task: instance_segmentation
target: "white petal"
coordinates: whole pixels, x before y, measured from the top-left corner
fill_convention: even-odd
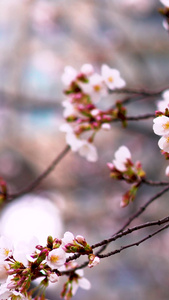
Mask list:
[[[91,288],[91,284],[88,279],[84,278],[80,278],[78,281],[80,287],[86,290],[89,290]]]

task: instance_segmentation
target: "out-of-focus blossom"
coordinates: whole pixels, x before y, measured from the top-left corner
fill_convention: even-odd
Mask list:
[[[65,264],[66,258],[66,254],[64,250],[60,247],[59,248],[51,250],[48,255],[47,258],[47,263],[51,269],[55,269],[60,267]]]
[[[104,130],[109,131],[111,129],[111,125],[109,123],[105,123],[101,125],[101,128]]]
[[[120,6],[125,9],[125,12],[128,8],[128,11],[134,13],[136,12],[141,13],[145,13],[151,11],[154,5],[154,0],[122,0],[114,0],[115,4],[119,6]]]
[[[90,64],[86,64],[82,65],[81,69],[81,73],[87,76],[91,76],[94,72],[94,69],[92,65]]]
[[[81,156],[85,157],[88,161],[93,162],[97,161],[98,157],[97,151],[95,146],[91,143],[87,142],[89,141],[79,139],[74,133],[73,133],[69,127],[67,127],[68,132],[67,131],[66,140],[67,144],[70,146],[73,152],[78,152]]]
[[[77,116],[79,114],[74,105],[69,101],[65,100],[62,104],[64,108],[63,114],[64,118],[66,118],[70,116]]]
[[[92,162],[96,162],[98,160],[98,156],[96,147],[92,144],[85,140],[82,140],[81,142],[81,146],[80,146],[78,151],[81,156],[85,157],[88,161]]]
[[[127,166],[126,165],[129,159],[130,161],[131,157],[131,154],[129,150],[126,146],[121,146],[115,153],[115,159],[113,160],[113,164],[116,169],[122,172],[126,171],[127,170]]]
[[[105,96],[107,95],[107,91],[103,81],[103,77],[100,75],[96,73],[95,73],[89,77],[89,82],[87,83],[80,83],[80,87],[81,87],[84,93],[90,95],[91,98],[93,103],[96,103],[100,101],[101,97]]]
[[[59,278],[59,276],[55,273],[50,273],[49,277],[48,277],[50,282],[54,283],[58,282]]]
[[[169,177],[169,166],[167,166],[165,171],[165,175]]]
[[[70,298],[75,295],[79,286],[80,287],[83,289],[89,290],[91,288],[91,284],[90,283],[87,279],[83,277],[84,273],[83,270],[76,270],[74,274],[70,279],[64,286],[64,288],[61,295],[66,300],[72,299]]]
[[[160,0],[160,1],[164,6],[169,7],[169,0]]]
[[[160,116],[154,119],[153,122],[154,122],[153,129],[155,134],[165,136],[169,135],[169,117],[163,115],[161,116]]]
[[[63,72],[61,79],[63,83],[65,86],[69,86],[74,80],[75,82],[78,73],[77,72],[74,68],[70,66],[66,66],[64,70],[64,74]]]
[[[91,285],[88,279],[84,277],[83,278],[84,274],[83,270],[77,270],[76,273],[78,276],[78,278],[77,279],[73,281],[73,286],[72,293],[74,296],[76,292],[79,286],[80,287],[83,289],[88,290],[91,288]]]
[[[18,242],[15,247],[13,255],[16,260],[23,263],[26,267],[28,265],[29,255],[33,253],[35,251],[35,247],[39,242],[37,238],[33,236],[31,240],[27,242],[23,241]]]
[[[0,262],[0,284],[5,283],[8,277],[8,272],[9,268],[10,268],[8,263],[6,262]]]
[[[121,78],[120,73],[118,70],[110,68],[109,66],[105,65],[103,65],[101,69],[101,73],[104,80],[104,81],[108,87],[109,89],[113,90],[117,88],[122,88],[126,85],[125,81]]]
[[[163,20],[162,24],[163,24],[164,29],[167,31],[169,31],[169,24],[167,20],[165,20],[167,19]]]

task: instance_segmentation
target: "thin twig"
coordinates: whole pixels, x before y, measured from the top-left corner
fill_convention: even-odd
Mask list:
[[[106,239],[99,243],[97,243],[91,246],[92,248],[93,249],[94,249],[101,246],[106,245],[122,237],[132,233],[132,232],[137,231],[144,228],[154,226],[159,226],[165,223],[169,222],[169,216],[166,217],[157,221],[147,222],[139,225],[132,228],[128,228],[128,229],[119,233],[108,239]]]
[[[154,234],[150,234],[144,238],[135,243],[130,244],[122,247],[121,248],[110,252],[106,254],[101,255],[97,255],[101,258],[105,258],[116,254],[119,253],[124,250],[128,248],[135,247],[133,246],[138,246],[145,241],[151,238],[162,231],[168,228],[169,226],[169,224],[166,225],[153,233]]]
[[[58,164],[66,155],[69,151],[70,150],[70,146],[67,145],[61,152],[53,161],[43,173],[35,180],[30,184],[24,188],[20,191],[14,194],[8,194],[7,197],[8,200],[11,200],[23,195],[30,192],[36,188],[40,183],[40,182],[48,176],[54,169]]]
[[[150,204],[161,196],[169,190],[169,185],[166,187],[161,191],[154,196],[149,199],[144,206],[141,206],[137,212],[131,216],[123,226],[123,227],[118,230],[112,237],[112,238],[121,232],[128,226],[132,223],[131,222],[144,212],[146,209]],[[103,245],[100,250],[96,253],[97,255],[104,251],[105,250],[107,245]]]

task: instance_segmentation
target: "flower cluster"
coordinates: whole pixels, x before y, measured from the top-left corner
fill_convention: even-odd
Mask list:
[[[143,170],[140,162],[138,160],[134,165],[131,158],[131,154],[129,150],[126,146],[121,146],[115,153],[115,158],[112,162],[107,164],[110,170],[110,176],[115,179],[120,180],[124,180],[128,183],[132,184],[131,188],[123,195],[122,200],[120,206],[123,207],[127,206],[129,203],[135,199],[136,193],[140,185],[142,180],[145,176],[145,172]]]
[[[19,299],[23,299],[25,300],[32,299],[32,291],[28,292],[28,290],[32,281],[38,278],[42,279],[40,284],[41,294],[41,298],[37,299],[45,299],[44,291],[50,282],[54,283],[58,281],[62,271],[71,269],[70,275],[68,280],[69,284],[66,285],[66,292],[61,294],[67,299],[70,299],[70,295],[74,294],[79,286],[87,289],[91,286],[87,279],[84,279],[81,271],[75,271],[72,269],[79,266],[71,261],[71,257],[68,258],[68,262],[66,263],[67,253],[74,254],[87,255],[89,260],[89,267],[95,266],[100,262],[99,258],[94,256],[92,249],[83,236],[78,235],[75,238],[72,233],[66,232],[62,240],[58,239],[54,239],[50,236],[48,237],[46,246],[37,245],[37,241],[28,248],[20,244],[21,247],[14,247],[6,237],[1,236],[0,241],[0,300],[12,299],[10,300]],[[68,298],[67,292],[69,296]]]
[[[82,156],[84,156],[89,161],[95,162],[98,158],[97,150],[92,143],[97,132],[101,129],[106,130],[110,130],[110,122],[114,119],[119,118],[125,123],[125,110],[120,103],[116,103],[116,108],[103,111],[96,106],[100,99],[108,95],[108,91],[124,87],[126,82],[122,79],[118,70],[110,68],[106,65],[101,66],[101,74],[95,73],[93,66],[89,64],[86,64],[81,67],[80,73],[70,66],[66,67],[62,76],[62,81],[66,88],[65,92],[67,99],[63,102],[64,110],[63,114],[67,123],[63,124],[60,129],[64,132],[66,132],[66,138],[67,144],[71,147],[72,151],[77,152]],[[88,137],[84,137],[85,133]]]

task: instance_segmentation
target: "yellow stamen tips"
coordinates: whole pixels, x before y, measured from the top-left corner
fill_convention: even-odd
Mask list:
[[[165,130],[168,130],[169,128],[169,121],[167,122],[166,123],[162,125]]]
[[[9,254],[10,250],[8,248],[4,248],[4,255],[7,257]]]
[[[169,137],[166,137],[166,142],[169,143]]]
[[[59,256],[53,255],[51,255],[50,260],[52,263],[56,263],[59,259]]]
[[[109,76],[108,79],[109,82],[113,82],[114,80],[112,76]]]
[[[101,89],[100,85],[96,85],[92,88],[94,88],[95,92],[99,92]]]

